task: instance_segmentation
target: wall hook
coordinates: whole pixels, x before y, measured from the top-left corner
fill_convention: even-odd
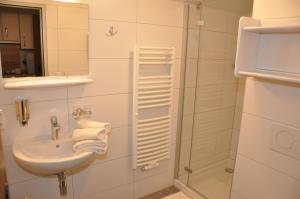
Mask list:
[[[111,26],[106,34],[106,36],[111,37],[115,36],[118,32],[119,31],[114,29],[116,28],[113,26]]]

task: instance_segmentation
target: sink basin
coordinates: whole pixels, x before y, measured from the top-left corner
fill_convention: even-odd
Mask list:
[[[55,141],[51,140],[49,136],[40,136],[35,138],[25,139],[16,139],[13,145],[13,152],[14,156],[19,164],[29,170],[40,173],[45,174],[56,174],[64,171],[73,169],[83,164],[89,160],[93,156],[93,152],[86,152],[76,153],[72,151],[73,143],[71,137],[65,137]]]

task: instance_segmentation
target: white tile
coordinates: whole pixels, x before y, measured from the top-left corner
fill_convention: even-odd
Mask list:
[[[298,100],[300,97],[300,88],[285,84],[280,84],[269,82],[265,82],[256,80],[248,79],[246,83],[246,88],[244,100],[244,112],[250,113],[262,116],[267,118],[294,126],[300,128],[300,119],[299,115],[300,109],[300,101]]]
[[[191,140],[183,140],[185,141],[181,141],[180,150],[180,162],[179,162],[181,166],[188,166],[189,164],[190,159],[191,145],[192,144]]]
[[[100,193],[95,194],[95,195],[82,198],[83,199],[100,199],[98,198],[105,199],[121,199],[119,198],[126,199],[133,199],[133,184],[126,184],[115,188],[103,191]]]
[[[234,64],[236,56],[237,40],[237,36],[235,35],[227,35],[226,44],[226,58],[227,60],[231,60]]]
[[[230,147],[232,136],[232,130],[225,130],[227,131],[223,131],[219,133],[218,133],[217,137],[216,146],[216,152],[222,152],[230,149]]]
[[[155,24],[171,26],[178,26],[182,28],[183,24],[184,4],[180,2],[169,0],[160,1],[158,0],[154,1],[144,0],[137,0],[138,4],[138,9],[137,18],[138,22],[143,23]]]
[[[183,114],[186,115],[194,113],[194,109],[195,95],[195,88],[185,88],[184,91],[184,99],[183,110]]]
[[[157,175],[144,179],[140,181],[136,181],[134,184],[135,199],[145,196],[163,189],[173,185],[173,180],[174,176],[173,171],[169,171],[167,172],[162,173],[158,175]]]
[[[188,27],[190,28],[199,29],[198,21],[201,19],[201,7],[200,9],[197,5],[193,4],[190,4],[189,7],[189,12]]]
[[[53,28],[47,28],[47,47],[48,51],[51,50],[58,50],[58,30]]]
[[[129,58],[133,56],[133,49],[136,42],[136,23],[118,22],[98,20],[90,20],[90,40],[89,44],[90,48],[89,53],[90,58]],[[114,27],[115,31],[119,31],[114,37],[107,36],[108,32],[111,27]]]
[[[227,14],[227,32],[234,34],[237,34],[238,32],[239,20],[241,16],[235,13],[229,12]]]
[[[47,56],[47,69],[48,75],[56,75],[56,71],[57,72],[59,71],[58,67],[59,69],[58,62],[58,50],[50,51],[49,49]]]
[[[78,71],[87,70],[88,72],[88,58],[87,51],[59,51],[58,56],[58,62],[59,66],[58,70],[61,72],[65,72],[67,75],[69,71]]]
[[[217,84],[221,84],[224,80],[225,66],[225,64],[223,60],[210,60],[200,59],[198,65],[197,85]]]
[[[181,174],[183,175],[179,175],[178,178],[180,181],[182,183],[186,185],[187,185],[188,181],[188,174]]]
[[[246,199],[246,198],[235,192],[231,192],[231,196],[230,199]]]
[[[10,185],[32,179],[39,177],[27,171],[18,165],[12,153],[12,147],[10,146],[6,146],[8,147],[4,147],[5,167],[7,176],[8,184]]]
[[[172,117],[171,130],[171,144],[173,145],[177,143],[177,131],[178,133],[177,129],[178,121],[178,117],[176,116],[177,117]]]
[[[100,0],[91,0],[90,3],[90,18],[93,19],[117,20],[121,21],[134,22],[136,21],[136,14],[137,0],[125,0],[127,1],[119,0],[104,0],[98,1]]]
[[[163,199],[192,199],[186,195],[182,192],[178,192],[180,193],[176,193],[166,197],[162,198]]]
[[[197,73],[197,66],[198,62],[197,59],[187,59],[186,65],[185,76],[185,87],[196,87]]]
[[[64,28],[64,29],[68,28],[77,29],[83,29],[87,30],[89,25],[88,22],[88,8],[83,8],[67,6],[58,6],[58,28]]]
[[[224,76],[225,74],[224,81],[227,83],[236,83],[238,82],[238,78],[234,75],[235,63],[234,65],[235,61],[233,60],[226,60],[225,63],[225,72]]]
[[[204,20],[204,25],[202,28],[206,30],[211,30],[215,31],[226,32],[226,26],[227,12],[224,12],[226,11],[220,9],[212,8],[205,6],[203,6],[202,9],[202,20]]]
[[[174,73],[175,73],[174,76],[174,83],[173,85],[175,89],[179,89],[180,88],[181,74],[183,66],[184,62],[183,64],[183,59],[175,59],[175,66],[174,64],[175,68]]]
[[[15,136],[20,135],[25,136],[48,135],[50,136],[51,128],[50,117],[54,115],[58,116],[58,121],[62,128],[62,133],[68,133],[69,130],[68,125],[68,117],[67,100],[63,100],[59,101],[39,102],[29,103],[30,118],[27,126],[22,126],[18,123],[15,114],[15,106],[11,105],[5,105],[0,107],[3,109],[5,118],[7,122],[6,129],[2,132],[3,144],[4,146],[8,146],[12,144]]]
[[[129,158],[123,158],[114,160],[100,164],[93,164],[86,168],[84,168],[73,176],[74,198],[82,198],[93,195],[112,188],[127,184],[132,182],[132,168],[131,163]]]
[[[273,131],[272,124],[277,124],[269,120],[264,119],[251,115],[247,114],[243,114],[242,124],[239,145],[239,151],[238,153],[255,160],[260,162],[281,172],[300,180],[300,170],[299,172],[300,164],[300,160],[295,159],[289,156],[282,154],[271,149],[271,140],[275,138],[273,138]],[[287,128],[292,128],[291,126]]]
[[[199,30],[195,29],[188,29],[187,44],[187,52],[186,57],[190,59],[196,59],[198,58],[199,42],[200,37],[199,32],[200,34]]]
[[[181,137],[181,141],[190,140],[191,140],[193,131],[193,123],[194,115],[192,114],[188,115],[184,115],[182,121],[182,126]]]
[[[196,101],[196,107],[195,111],[198,113],[206,111],[211,110],[217,109],[222,107],[223,97],[223,88],[222,86],[217,84],[218,85],[210,85],[200,86],[197,88]]]
[[[227,38],[225,33],[202,30],[200,32],[200,46],[199,57],[208,59],[209,58],[218,59],[222,59],[224,55],[226,44],[226,38]]]
[[[176,55],[177,59],[181,57],[182,42],[182,35],[183,29],[181,28],[173,27],[161,26],[142,24],[138,24],[137,27],[137,43],[140,45],[150,46],[161,47],[167,46],[171,47],[175,47]]]
[[[230,156],[232,159],[236,159],[237,152],[238,148],[239,141],[240,131],[234,130],[233,129],[231,144],[231,150],[230,154],[231,152]]]
[[[54,177],[44,177],[11,185],[10,186],[9,188],[10,192],[10,198],[13,199],[22,199],[26,197],[26,196],[31,199],[42,199],[40,198],[47,199],[73,199],[73,191],[71,177],[67,177],[68,190],[68,194],[65,196],[60,196],[58,185],[58,181],[56,176],[52,176]]]
[[[218,132],[224,130],[232,129],[232,127],[234,116],[234,107],[222,109],[204,112],[196,114],[194,120],[194,135],[195,137],[207,134],[209,134],[212,132]]]
[[[236,88],[237,90],[236,84],[229,84],[221,85],[215,84],[217,85],[204,85],[200,86],[197,88],[196,101],[196,111],[197,113],[206,111],[211,110],[216,110],[216,109],[233,107],[235,106],[236,98]]]
[[[249,199],[255,198],[278,199],[286,198],[291,199],[296,199],[300,198],[300,190],[299,192],[300,181],[296,180],[274,170],[264,166],[252,160],[250,160],[239,155],[237,160],[237,164],[235,170],[234,180],[233,185],[233,191],[237,192]]]
[[[129,93],[131,89],[132,85],[132,70],[133,60],[129,59],[91,59],[89,68],[91,77],[94,81],[94,83],[83,86],[79,86],[69,87],[69,93],[68,91],[69,98],[74,98],[81,97],[102,95],[111,94]]]
[[[58,49],[61,50],[86,51],[87,51],[88,41],[88,31],[86,30],[78,30],[74,31],[73,29],[58,29]]]
[[[91,107],[92,113],[92,119],[98,121],[111,123],[113,128],[128,126],[129,122],[129,110],[131,110],[129,106],[129,100],[131,99],[130,95],[126,94],[121,94],[117,95],[110,95],[93,97],[89,97],[69,100],[69,114],[71,125],[72,126],[74,126],[75,122],[73,118],[72,117],[72,113],[73,107],[79,106],[83,106],[87,105]]]
[[[173,115],[175,118],[178,114],[179,98],[180,97],[179,94],[180,94],[179,89],[173,89],[173,98],[172,96],[173,104]]]
[[[58,24],[57,26],[57,21],[58,15],[57,6],[55,5],[47,5],[46,8],[46,15],[47,27],[50,28],[57,28]]]
[[[18,99],[23,98],[27,99],[31,102],[42,101],[53,100],[62,99],[66,99],[67,97],[67,89],[65,88],[53,88],[41,89],[37,89],[15,90],[5,90],[1,85],[0,90],[0,105],[5,104],[15,104],[15,100]],[[0,79],[0,82],[2,86],[3,84],[3,79]]]

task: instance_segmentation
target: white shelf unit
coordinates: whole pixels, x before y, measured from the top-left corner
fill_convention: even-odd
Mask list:
[[[170,157],[170,139],[172,115],[174,71],[175,61],[175,47],[153,47],[135,46],[134,63],[133,102],[133,112],[132,125],[133,131],[132,142],[133,146],[132,150],[133,158],[133,168],[135,169],[139,168],[143,171],[154,168],[159,166],[159,162]]]
[[[240,20],[236,60],[235,75],[238,77],[253,77],[287,82],[300,83],[300,61],[299,57],[300,53],[300,18],[282,19],[276,19],[260,20],[246,17],[242,17]]]
[[[95,81],[90,78],[91,77],[85,76],[49,76],[45,77],[32,77],[18,78],[14,78],[4,79],[4,83],[3,88],[13,90],[30,89],[38,88],[57,87],[71,86],[82,85],[92,83]]]

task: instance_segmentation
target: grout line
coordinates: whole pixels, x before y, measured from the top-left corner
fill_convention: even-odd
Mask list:
[[[241,197],[243,198],[241,199],[248,199],[248,198],[236,191],[232,190],[232,192],[233,192],[237,195]],[[231,193],[231,195],[232,195],[232,194]]]
[[[259,161],[247,156],[248,155],[241,154],[243,153],[238,152],[238,156],[239,155],[244,158],[252,161],[256,163],[257,164],[261,165],[261,166],[272,170],[280,174],[293,179],[299,182],[300,182],[300,179],[296,178],[295,177],[288,174],[284,172],[270,166],[265,164],[265,163]]]
[[[132,24],[134,23],[138,25],[151,25],[155,26],[166,27],[182,29],[185,27],[181,26],[172,25],[160,24],[144,22],[141,22],[137,20],[135,21],[118,20],[114,19],[97,18],[91,18],[90,16],[89,21],[98,21],[111,22],[124,23],[128,23]]]
[[[130,21],[122,20],[111,19],[97,18],[89,17],[90,18],[87,20],[91,21],[96,21],[111,22],[126,23],[132,24],[136,24],[138,22],[134,21]]]
[[[95,60],[110,60],[108,59],[115,60],[120,60],[118,59],[123,60],[129,60],[133,61],[134,59],[132,56],[130,57],[125,58],[123,57],[101,57],[99,58],[95,57],[91,57],[88,59]],[[183,59],[184,58],[177,57],[173,59],[177,60],[175,61],[179,61]],[[193,59],[195,58],[190,58]]]
[[[258,118],[266,120],[277,123],[277,124],[281,124],[289,127],[295,128],[299,130],[300,130],[300,127],[299,126],[295,126],[291,124],[286,123],[281,121],[276,120],[266,117],[253,113],[246,112],[242,112],[242,114],[250,115]]]

